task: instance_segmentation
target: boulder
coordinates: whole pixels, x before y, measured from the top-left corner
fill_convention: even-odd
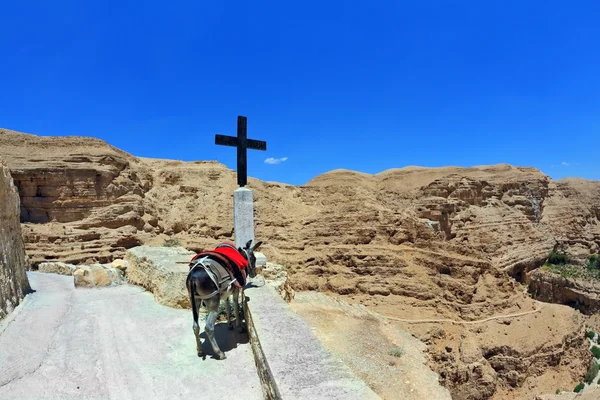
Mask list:
[[[127,273],[128,282],[139,285],[152,292],[157,302],[163,305],[176,308],[190,308],[189,300],[185,283],[189,269],[187,264],[196,253],[187,250],[181,247],[162,247],[140,246],[129,249],[126,253],[125,260],[128,264]]]
[[[73,273],[74,283],[75,287],[84,288],[104,287],[118,285],[126,282],[123,271],[112,267],[111,264],[94,264],[90,266],[78,266],[76,270]]]
[[[112,261],[111,266],[114,268],[116,268],[122,271],[126,271],[128,264],[125,260],[121,259],[117,259]]]
[[[59,262],[43,262],[38,265],[38,272],[61,274],[59,275],[73,275],[74,271],[78,268],[76,265]]]
[[[95,286],[91,270],[89,267],[84,266],[77,269],[73,274],[74,282],[74,286],[77,287],[93,288]]]

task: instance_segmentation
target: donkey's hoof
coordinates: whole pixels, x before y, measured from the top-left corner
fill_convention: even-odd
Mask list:
[[[223,360],[227,358],[225,354],[223,353],[222,353],[217,356],[220,358],[218,359]]]
[[[197,355],[198,357],[202,357],[205,355],[201,352],[198,352]]]

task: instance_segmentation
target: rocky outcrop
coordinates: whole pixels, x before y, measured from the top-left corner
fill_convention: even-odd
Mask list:
[[[25,270],[27,265],[19,221],[20,208],[19,197],[8,169],[0,157],[0,320],[7,316],[21,301],[30,288]]]
[[[471,328],[462,330],[456,341],[442,334],[431,340],[432,367],[440,373],[440,381],[449,388],[454,398],[471,399],[505,398],[508,391],[523,390],[517,394],[513,393],[514,398],[531,398],[530,389],[535,387],[535,381],[539,377],[545,382],[544,374],[553,373],[561,376],[561,386],[575,385],[581,378],[582,371],[586,371],[592,356],[587,348],[585,319],[568,308],[550,305],[539,308],[538,312],[520,317],[510,318],[475,325]],[[527,380],[528,385],[521,390]],[[537,332],[546,332],[543,336]]]
[[[470,321],[504,313],[518,312],[526,300],[518,282],[526,282],[528,274],[541,266],[552,249],[559,243],[579,261],[600,249],[600,182],[577,180],[554,181],[535,168],[495,165],[470,168],[426,168],[412,167],[390,170],[374,175],[342,170],[328,172],[299,187],[248,179],[255,196],[256,237],[266,243],[261,247],[272,263],[286,266],[290,289],[327,291],[401,318],[414,315]],[[160,246],[168,240],[196,252],[233,237],[232,192],[236,188],[235,173],[217,162],[189,162],[136,158],[93,138],[44,138],[0,130],[0,155],[4,155],[17,177],[26,213],[22,214],[24,235],[34,266],[46,261],[61,261],[76,264],[107,263],[124,256],[127,249],[144,244]],[[167,266],[130,254],[130,278],[152,291],[160,302],[180,307],[188,306],[182,278],[187,266]],[[493,375],[486,369],[473,369],[482,382]],[[523,380],[496,373],[496,381],[513,380],[519,386]],[[528,342],[531,350],[543,345],[543,335],[538,343]],[[419,329],[411,325],[405,328],[418,335]],[[521,374],[537,374],[533,368]],[[564,337],[573,326],[565,326]]]
[[[73,270],[74,286],[76,287],[91,288],[113,286],[121,284],[127,281],[123,271],[118,268],[114,268],[109,264],[94,264],[90,266],[78,266],[74,272]]]
[[[125,260],[128,264],[127,271],[127,278],[129,282],[143,287],[154,295],[157,302],[166,306],[177,308],[191,308],[185,283],[189,269],[188,264],[195,253],[179,247],[162,247],[140,246],[127,251]]]
[[[132,168],[136,161],[134,157],[94,138],[74,137],[62,139],[23,134],[6,130],[0,130],[0,137],[2,144],[2,153],[10,168],[21,197],[21,221],[36,223],[77,221],[86,228],[104,226],[111,228],[128,225],[143,226],[142,196],[149,183],[142,180]],[[39,158],[36,153],[43,154],[43,159]]]
[[[288,280],[288,275],[284,266],[267,262],[267,264],[261,269],[260,274],[265,280],[269,284],[275,288],[275,289],[286,302],[290,303],[294,298],[295,293]]]
[[[61,274],[59,275],[67,275],[72,276],[76,269],[77,269],[77,265],[61,262],[44,262],[38,265],[38,272]]]
[[[127,282],[125,274],[127,263],[123,260],[116,260],[109,264],[76,265],[60,262],[45,262],[38,265],[38,272],[52,273],[73,276],[74,286],[88,288],[102,287],[119,285]]]
[[[559,394],[549,394],[536,396],[533,400],[595,400],[600,399],[600,386],[586,386],[583,390],[578,393],[567,391],[563,391]]]
[[[541,301],[567,305],[579,310],[583,313],[589,315],[600,312],[600,282],[596,279],[579,279],[564,277],[557,274],[546,272],[542,270],[535,270],[530,273],[527,278],[528,284],[528,291],[535,298]]]
[[[136,169],[137,159],[97,139],[78,137],[56,138],[31,135],[0,129],[0,153],[5,159],[10,169],[21,198],[20,219],[24,224],[27,249],[31,252],[33,265],[52,260],[79,263],[89,261],[109,262],[116,257],[123,256],[128,243],[124,246],[116,243],[115,236],[131,235],[144,227],[143,196],[150,184],[143,170]],[[140,244],[139,240],[128,247]]]

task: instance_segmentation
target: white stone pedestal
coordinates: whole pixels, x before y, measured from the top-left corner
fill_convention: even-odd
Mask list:
[[[234,234],[236,247],[244,247],[248,240],[252,240],[254,245],[254,232],[253,195],[251,190],[242,186],[234,191]]]

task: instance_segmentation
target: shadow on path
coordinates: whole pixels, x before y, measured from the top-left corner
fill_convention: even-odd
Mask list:
[[[249,343],[249,338],[247,332],[239,333],[234,322],[234,329],[229,331],[227,322],[223,322],[215,325],[214,332],[215,338],[220,349],[225,353],[233,349],[237,348],[239,344],[245,344]],[[202,350],[205,355],[209,355],[213,358],[217,358],[214,353],[207,336],[203,330],[200,335],[202,342]]]

